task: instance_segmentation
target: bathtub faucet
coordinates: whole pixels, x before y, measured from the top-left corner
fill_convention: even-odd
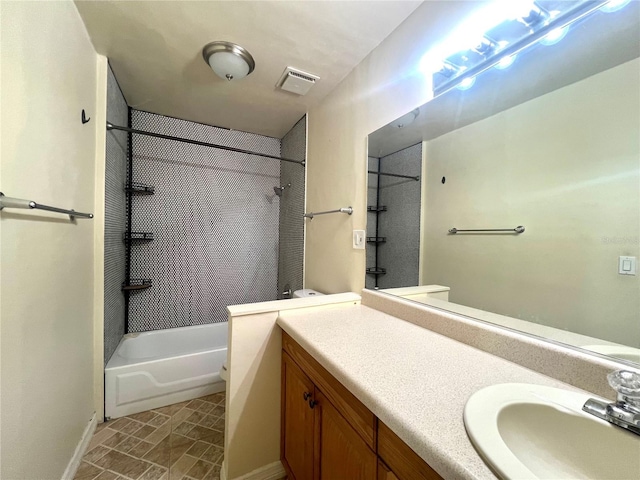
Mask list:
[[[281,298],[284,299],[291,299],[292,297],[292,292],[291,288],[289,284],[287,284],[285,285],[285,289],[281,294]]]

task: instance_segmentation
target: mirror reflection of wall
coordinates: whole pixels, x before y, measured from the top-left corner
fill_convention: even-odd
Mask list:
[[[637,277],[618,275],[618,256],[638,256],[640,205],[638,166],[639,107],[640,103],[638,77],[640,61],[636,59],[434,139],[426,142],[426,180],[423,283],[449,286],[452,302],[633,346],[640,347],[640,300]],[[476,229],[513,227],[524,224],[526,231],[522,234],[446,234],[451,227]],[[445,185],[439,181],[444,175],[448,179]]]
[[[369,135],[369,154],[383,159],[420,141],[424,150],[421,174],[422,189],[419,282],[414,277],[398,278],[387,274],[379,278],[380,289],[418,285],[440,285],[450,288],[448,300],[424,298],[432,305],[555,340],[640,363],[640,275],[622,271],[622,258],[640,259],[640,2],[632,2],[613,12],[602,10],[570,26],[564,38],[552,45],[537,43],[519,53],[511,66],[501,70],[492,68],[476,76],[471,89],[452,88],[421,107],[415,123],[400,129],[392,123]],[[449,234],[450,229],[510,229],[523,225],[525,233],[485,232]],[[391,251],[391,238],[384,246]]]
[[[367,277],[365,282],[366,288],[384,288],[417,285],[419,276],[421,191],[422,143],[417,144],[380,158],[369,157],[368,211],[367,234]]]

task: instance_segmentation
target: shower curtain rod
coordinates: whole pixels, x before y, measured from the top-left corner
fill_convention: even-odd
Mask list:
[[[232,147],[222,145],[187,139],[145,131],[114,125],[107,121],[107,130],[118,130],[126,132],[148,136],[170,140],[197,145],[202,146],[215,148],[230,151],[263,157],[274,159],[281,161],[299,164],[304,167],[306,162],[287,158],[270,155]]]
[[[416,181],[419,181],[419,176],[414,176],[398,174],[390,173],[385,173],[376,171],[372,171],[368,170],[368,174],[373,174],[392,177],[405,178],[412,179]]]

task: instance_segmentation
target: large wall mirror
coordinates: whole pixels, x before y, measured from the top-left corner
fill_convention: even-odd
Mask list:
[[[616,1],[603,6],[480,73],[446,89],[424,105],[369,135],[367,250],[366,287],[385,292],[631,362],[640,363],[640,177],[640,2]],[[600,4],[604,2],[559,2],[539,0],[531,6],[548,15],[558,5]]]

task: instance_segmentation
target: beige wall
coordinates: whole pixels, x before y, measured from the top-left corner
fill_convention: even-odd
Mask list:
[[[67,217],[46,212],[7,209],[0,214],[1,374],[1,477],[8,479],[49,479],[61,477],[94,411],[93,334],[94,308],[94,227],[103,217],[71,223]],[[73,3],[66,2],[1,2],[1,190],[7,195],[84,211],[94,211],[96,130],[105,126],[95,119],[98,59]],[[80,116],[83,107],[92,121],[82,126]]]
[[[268,312],[229,318],[229,348],[228,355],[229,377],[227,383],[225,430],[225,461],[228,479],[235,479],[278,461],[280,457],[280,402],[281,332],[276,323],[279,311]]]
[[[640,110],[639,59],[631,61],[425,143],[426,161],[424,227],[424,267],[422,279],[425,284],[437,283],[451,287],[449,301],[640,348],[640,319],[639,276],[618,275],[618,256],[640,256]],[[504,228],[524,225],[527,231],[521,235],[447,235],[448,228]],[[443,175],[448,179],[444,186],[439,182]]]
[[[305,255],[305,287],[329,293],[348,291],[359,291],[364,288],[365,250],[353,250],[352,245],[352,229],[366,229],[366,186],[367,134],[431,99],[430,79],[418,72],[419,61],[424,53],[447,33],[467,14],[484,2],[457,1],[441,2],[425,2],[418,8],[332,91],[319,106],[309,111],[308,119],[307,190],[307,211],[320,211],[352,206],[355,210],[351,217],[341,214],[321,216],[306,222]]]
[[[281,357],[281,330],[276,322],[279,317],[290,312],[299,312],[301,308],[311,313],[319,309],[330,309],[360,302],[360,296],[353,293],[345,293],[337,295],[332,295],[229,306],[229,347],[227,356],[228,374],[226,390],[225,445],[224,461],[226,476],[229,480],[245,478],[279,478],[278,473],[285,474],[280,462]]]

